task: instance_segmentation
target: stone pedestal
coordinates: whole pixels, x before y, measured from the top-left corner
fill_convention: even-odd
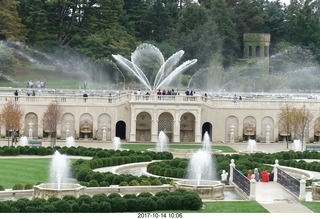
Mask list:
[[[106,127],[104,126],[101,128],[103,129],[102,132],[102,141],[107,141],[107,136]]]
[[[270,127],[268,124],[266,127],[266,143],[270,143]]]
[[[33,138],[33,124],[31,121],[28,123],[29,127],[29,140],[32,140]]]
[[[234,127],[232,124],[230,127],[230,143],[234,143],[235,142],[234,137]]]

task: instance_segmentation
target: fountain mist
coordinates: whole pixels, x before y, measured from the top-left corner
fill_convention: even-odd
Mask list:
[[[66,146],[68,147],[75,146],[75,141],[73,136],[70,136],[66,138]]]
[[[248,144],[248,146],[247,151],[251,153],[254,153],[256,150],[256,141],[253,139],[249,139]]]
[[[114,150],[120,150],[121,148],[121,139],[118,137],[114,137],[113,142],[113,146]]]
[[[58,152],[60,151],[55,151],[55,152],[53,155],[52,160],[50,166],[50,183],[54,183],[56,185],[57,189],[61,189],[62,185],[69,182],[70,174],[70,162],[66,155],[63,155]]]
[[[168,142],[168,138],[166,134],[162,131],[159,132],[157,143],[156,146],[157,151],[161,151],[162,152],[166,150],[167,150]]]

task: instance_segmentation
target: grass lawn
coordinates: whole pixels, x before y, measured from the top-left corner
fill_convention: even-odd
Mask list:
[[[206,202],[204,203],[205,207],[204,209],[196,210],[198,211],[187,210],[171,211],[170,209],[170,213],[269,213],[269,211],[267,210],[262,206],[258,203],[254,201],[226,201],[228,202],[222,201],[218,201],[214,202]],[[158,211],[161,212],[168,212],[166,211]]]
[[[48,182],[49,178],[49,173],[51,158],[35,158],[37,159],[29,158],[0,158],[0,184],[6,189],[12,189],[15,184],[18,183],[22,184],[24,186],[29,183],[34,185],[43,182]],[[71,162],[76,161],[73,159],[71,159]]]
[[[147,149],[151,149],[157,147],[153,144],[123,144],[122,143],[121,148],[129,149],[137,151],[146,151]],[[202,147],[202,145],[173,145],[175,144],[171,145],[167,148],[182,149],[201,149]],[[216,145],[218,146],[212,146],[212,149],[222,150],[223,153],[229,153],[236,152],[235,150],[228,146],[222,146]]]
[[[302,204],[303,204],[313,211],[313,212],[318,213],[320,213],[320,203],[318,202],[302,202]]]

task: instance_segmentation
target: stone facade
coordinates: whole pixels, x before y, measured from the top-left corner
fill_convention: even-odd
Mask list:
[[[128,142],[157,142],[158,134],[162,129],[168,135],[170,142],[182,143],[201,143],[203,134],[207,131],[212,141],[217,142],[221,141],[231,143],[249,139],[256,139],[262,142],[274,142],[283,138],[278,127],[278,115],[282,106],[288,104],[298,108],[305,106],[314,116],[306,133],[306,140],[312,137],[317,139],[320,132],[316,121],[319,117],[320,101],[315,99],[257,98],[248,98],[234,102],[232,98],[205,98],[201,96],[188,96],[183,95],[169,96],[163,96],[151,95],[145,96],[129,93],[113,96],[111,101],[106,97],[90,97],[84,102],[82,96],[60,95],[50,96],[44,95],[35,97],[21,96],[17,102],[23,111],[22,127],[19,131],[20,136],[26,136],[34,139],[47,137],[47,132],[42,128],[41,119],[50,101],[58,101],[64,108],[62,122],[58,127],[57,137],[63,139],[71,135],[77,139],[91,138],[103,141],[102,134],[107,137],[103,139],[110,142],[116,136]],[[2,95],[0,99],[2,108],[6,102],[10,100],[14,101],[14,97]],[[5,137],[6,133],[5,127],[1,123],[1,136]]]

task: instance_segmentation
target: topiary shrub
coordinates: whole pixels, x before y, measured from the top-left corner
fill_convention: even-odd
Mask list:
[[[157,203],[151,198],[145,197],[141,197],[137,199],[137,207],[139,210],[140,211],[153,211],[157,210]]]
[[[103,181],[99,183],[99,187],[109,187],[110,186],[109,182],[105,181]]]
[[[129,186],[140,186],[139,182],[136,180],[132,180],[129,182]]]
[[[90,180],[88,184],[88,187],[98,187],[99,185],[98,181],[96,180]]]
[[[22,184],[18,183],[16,183],[12,189],[15,190],[24,190],[24,188]]]
[[[121,196],[121,195],[117,193],[111,193],[107,196],[111,199],[118,198],[122,197]]]
[[[201,198],[196,194],[192,194],[191,193],[183,195],[182,201],[182,205],[184,210],[199,210],[202,206],[203,204]]]
[[[25,190],[32,189],[33,189],[33,184],[27,183],[29,184],[26,184],[24,188]]]
[[[128,182],[125,181],[121,181],[123,182],[120,182],[119,186],[128,186]]]
[[[148,180],[141,180],[140,185],[143,186],[151,186],[151,182]]]
[[[162,185],[162,182],[158,179],[154,179],[151,181],[151,185],[158,186],[158,185]]]
[[[113,212],[127,212],[128,208],[127,207],[127,199],[125,199],[121,197],[114,197],[116,198],[112,198],[110,203],[112,211]]]

